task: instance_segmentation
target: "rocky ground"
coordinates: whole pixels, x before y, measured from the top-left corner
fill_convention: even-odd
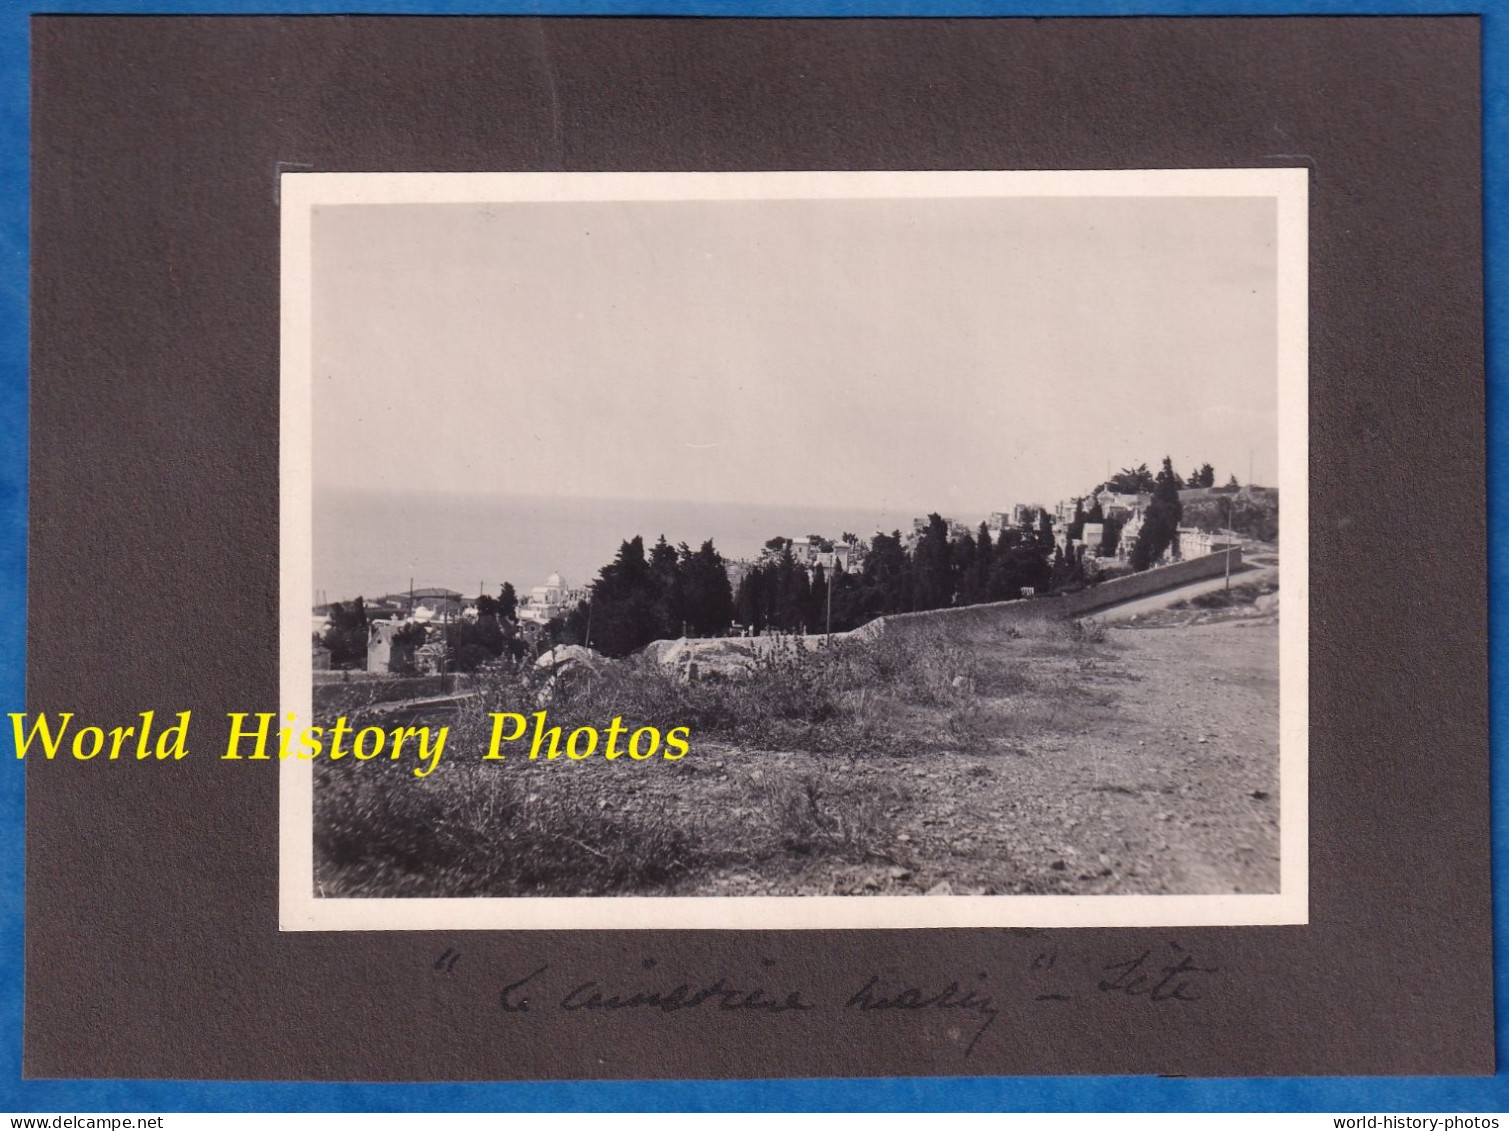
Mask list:
[[[889,635],[836,667],[788,670],[718,689],[685,684],[683,710],[779,708],[812,678],[824,686],[795,726],[790,711],[775,726],[755,720],[744,732],[758,740],[720,739],[694,727],[691,753],[680,761],[480,762],[454,757],[426,783],[377,777],[375,764],[330,773],[317,790],[323,856],[316,860],[319,889],[331,895],[560,894],[743,895],[1272,892],[1278,889],[1278,596],[1269,573],[1226,594],[1201,591],[1169,608],[1105,623],[1054,621],[914,639]],[[654,697],[664,675],[647,668],[620,687]],[[593,713],[625,711],[601,688]]]
[[[1081,655],[1036,655],[1031,641],[1003,641],[1001,648],[1027,653],[1036,685],[1015,697],[981,703],[972,733],[950,750],[858,761],[835,772],[828,759],[797,752],[774,753],[705,747],[684,769],[699,780],[695,805],[726,807],[730,818],[779,827],[784,809],[760,802],[776,790],[818,792],[810,807],[838,818],[860,798],[873,799],[866,827],[832,841],[851,852],[789,851],[757,870],[732,869],[684,881],[677,894],[810,894],[1185,893],[1270,892],[1278,889],[1278,615],[1248,608],[1228,611],[1169,611],[1110,629]],[[693,799],[679,791],[670,804],[690,811]]]

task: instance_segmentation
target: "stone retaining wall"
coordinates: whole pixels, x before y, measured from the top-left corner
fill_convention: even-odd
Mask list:
[[[1157,567],[1140,573],[1111,579],[1066,596],[1053,596],[891,615],[877,619],[848,634],[851,638],[862,639],[876,636],[894,628],[905,628],[927,623],[999,625],[1049,617],[1082,617],[1100,609],[1204,579],[1224,575],[1227,553],[1231,558],[1231,569],[1234,574],[1242,568],[1241,549],[1233,549]]]

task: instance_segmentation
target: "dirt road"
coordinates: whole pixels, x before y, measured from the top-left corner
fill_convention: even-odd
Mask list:
[[[1278,890],[1278,617],[1246,610],[1165,612],[1149,623],[1118,624],[1077,654],[1035,648],[1032,641],[1000,640],[995,647],[1006,660],[1026,658],[1033,678],[1018,694],[975,704],[965,718],[941,722],[958,734],[956,745],[907,757],[883,756],[836,768],[830,755],[723,750],[706,755],[720,800],[754,826],[739,833],[748,843],[771,816],[749,800],[769,793],[773,780],[796,784],[812,795],[811,810],[841,818],[856,797],[883,798],[886,804],[859,861],[816,851],[778,855],[756,871],[740,868],[688,881],[677,893],[762,894],[1234,893]]]
[[[1098,623],[1107,624],[1140,618],[1204,594],[1213,593],[1228,588],[1228,580],[1223,576],[1199,581],[1110,607],[1091,614]],[[1277,583],[1278,571],[1276,567],[1241,570],[1232,576],[1229,582],[1230,586],[1257,586]]]

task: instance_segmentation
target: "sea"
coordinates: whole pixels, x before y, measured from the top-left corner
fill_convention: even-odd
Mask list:
[[[436,492],[392,492],[327,488],[315,492],[313,520],[313,602],[375,597],[425,587],[445,587],[467,595],[496,594],[506,580],[523,596],[556,572],[572,587],[589,583],[614,556],[623,540],[643,535],[647,552],[662,533],[673,545],[684,541],[695,549],[708,538],[727,559],[753,559],[771,537],[816,534],[835,539],[847,531],[868,540],[876,531],[909,530],[915,512],[886,508],[748,505],[692,501],[552,498]]]

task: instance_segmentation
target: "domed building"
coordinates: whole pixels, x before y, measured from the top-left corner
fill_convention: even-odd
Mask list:
[[[579,592],[571,589],[560,573],[552,571],[543,584],[532,588],[527,598],[522,602],[518,612],[519,619],[541,625],[569,610],[582,597]]]

